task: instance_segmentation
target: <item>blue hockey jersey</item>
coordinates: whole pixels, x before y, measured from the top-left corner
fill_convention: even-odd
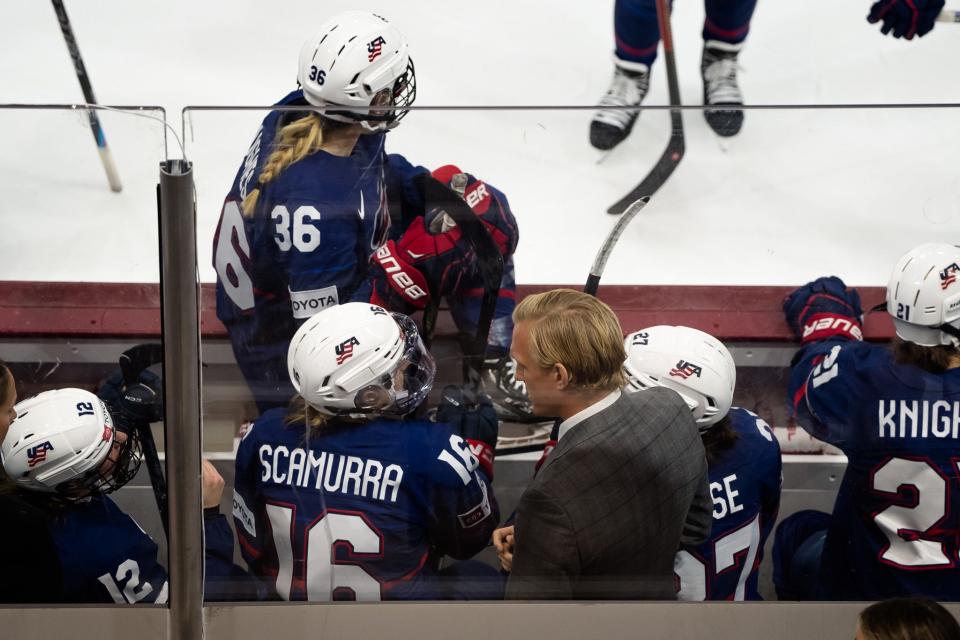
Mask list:
[[[63,596],[65,602],[90,603],[166,603],[168,599],[167,572],[157,559],[158,546],[132,518],[119,509],[109,497],[97,496],[86,502],[68,505],[51,519],[51,531],[61,563],[64,583]]]
[[[767,423],[753,412],[733,406],[729,412],[730,426],[739,436],[733,446],[723,451],[709,463],[709,485],[713,506],[713,524],[709,540],[695,548],[679,551],[675,559],[675,572],[678,582],[678,600],[761,600],[757,588],[758,568],[762,560],[765,542],[776,520],[780,499],[782,465],[779,445]]]
[[[157,560],[158,546],[130,516],[121,511],[109,497],[100,495],[87,501],[68,505],[51,517],[49,526],[62,569],[63,581],[62,602],[85,603],[146,603],[165,604],[168,600],[167,571]],[[252,599],[250,581],[243,571],[233,565],[233,536],[226,519],[222,517],[205,520],[206,540],[206,572],[208,587],[215,582],[211,599],[226,599],[235,593],[237,598]],[[222,587],[230,584],[229,592]]]
[[[960,600],[960,535],[960,368],[934,375],[915,367],[896,363],[891,352],[881,346],[835,338],[809,344],[801,351],[791,372],[790,390],[797,421],[815,437],[837,446],[847,455],[848,463],[838,494],[821,559],[817,596],[826,599],[873,600],[917,594],[948,601]]]
[[[236,460],[234,515],[242,553],[252,571],[270,582],[282,599],[321,601],[337,600],[432,599],[444,597],[436,589],[434,560],[443,553],[459,559],[472,556],[486,545],[499,519],[498,506],[488,482],[466,442],[446,425],[420,421],[377,420],[360,425],[332,424],[307,442],[304,425],[284,425],[284,411],[276,408],[262,415],[240,442]]]
[[[259,175],[274,146],[274,137],[281,126],[306,114],[274,111],[265,118],[224,202],[214,241],[213,260],[217,275],[217,316],[229,331],[236,359],[262,407],[284,405],[292,393],[287,376],[286,353],[289,340],[302,321],[328,306],[350,301],[367,301],[371,293],[366,271],[369,257],[386,241],[390,223],[387,196],[388,189],[413,209],[423,210],[422,197],[410,180],[427,169],[412,165],[399,155],[385,153],[385,133],[361,135],[350,157],[339,157],[320,150],[291,165],[265,185],[258,185]],[[252,217],[242,216],[241,202],[254,188],[261,188],[256,210]],[[278,105],[306,104],[299,90],[282,99]]]

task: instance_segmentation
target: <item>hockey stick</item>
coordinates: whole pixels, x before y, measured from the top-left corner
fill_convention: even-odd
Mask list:
[[[960,23],[960,11],[944,9],[938,15],[936,19],[937,22]]]
[[[119,364],[123,379],[123,391],[121,399],[121,409],[133,422],[133,427],[139,432],[144,459],[165,533],[169,536],[167,487],[164,472],[150,426],[150,411],[156,407],[149,402],[156,399],[151,389],[139,382],[141,373],[151,365],[163,362],[163,346],[158,343],[135,345],[120,355]]]
[[[653,195],[666,181],[680,162],[685,152],[685,143],[681,110],[672,108],[670,112],[671,126],[671,135],[666,148],[652,169],[637,186],[617,202],[608,208],[607,212],[611,214],[621,214],[634,202],[643,196]],[[670,20],[670,8],[667,4],[667,0],[656,0],[656,9],[663,46],[668,81],[669,99],[671,107],[679,107],[681,103]]]
[[[51,0],[58,18],[61,30],[74,66],[75,72],[81,87],[85,101],[89,105],[97,104],[77,43],[62,0]],[[88,107],[89,122],[108,181],[111,190],[118,193],[123,189],[110,149],[107,145],[99,119],[94,109]]]
[[[421,338],[426,348],[430,349],[432,345],[433,336],[435,329],[437,317],[439,309],[439,302],[438,297],[432,290],[430,299],[426,307],[423,312],[422,323]]]
[[[456,190],[430,176],[423,176],[423,199],[429,206],[442,208],[460,228],[463,237],[473,249],[477,257],[476,261],[484,286],[484,291],[474,339],[467,347],[464,362],[464,377],[466,382],[474,384],[479,388],[481,370],[490,330],[497,303],[503,272],[503,258],[494,240],[479,218]],[[436,311],[432,311],[432,320],[429,316],[430,307],[425,310],[424,320],[425,330],[428,321],[435,324]]]
[[[604,271],[606,263],[611,253],[623,231],[630,222],[646,205],[650,200],[650,196],[643,196],[632,203],[618,220],[608,235],[600,249],[591,268],[584,290],[585,293],[596,296],[600,280]]]
[[[432,346],[432,341],[439,309],[440,296],[438,292],[431,291],[430,299],[423,313],[422,324],[422,339],[425,345],[428,349]],[[452,188],[463,200],[466,184],[466,175],[462,174],[456,174],[457,184]]]

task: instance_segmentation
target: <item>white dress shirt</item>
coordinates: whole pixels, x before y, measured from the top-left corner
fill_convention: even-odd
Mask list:
[[[560,425],[559,428],[557,441],[561,440],[568,431],[579,423],[607,408],[619,399],[621,393],[620,389],[616,389],[602,399],[563,421]]]

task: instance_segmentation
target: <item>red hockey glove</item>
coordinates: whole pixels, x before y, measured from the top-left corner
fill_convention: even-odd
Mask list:
[[[458,286],[463,275],[468,272],[473,253],[469,245],[462,239],[460,230],[455,227],[446,232],[434,233],[428,230],[424,217],[419,216],[412,221],[397,243],[398,256],[423,273],[430,286],[431,295],[443,296],[454,292]]]
[[[518,235],[516,222],[503,194],[472,175],[463,172],[456,165],[445,165],[433,171],[432,177],[457,191],[472,210],[478,216],[490,233],[504,258],[510,255],[516,250]],[[434,207],[427,201],[425,217],[429,228],[434,231],[445,231],[453,226],[454,222],[442,209]]]
[[[857,341],[863,340],[861,323],[862,311],[858,292],[854,289],[848,289],[841,279],[834,276],[819,278],[797,289],[788,295],[783,302],[783,308],[787,322],[802,344],[838,336]]]

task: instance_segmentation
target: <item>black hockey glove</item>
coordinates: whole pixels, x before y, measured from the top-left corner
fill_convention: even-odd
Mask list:
[[[97,396],[107,404],[118,427],[128,431],[132,426],[161,421],[163,417],[162,381],[159,376],[148,370],[140,372],[138,380],[129,384],[125,384],[123,374],[118,367],[107,379],[102,382],[97,391]]]
[[[892,31],[893,37],[911,40],[914,36],[921,37],[933,29],[935,21],[945,4],[945,0],[879,0],[873,4],[867,19],[870,23],[882,22],[881,32],[886,35]]]

